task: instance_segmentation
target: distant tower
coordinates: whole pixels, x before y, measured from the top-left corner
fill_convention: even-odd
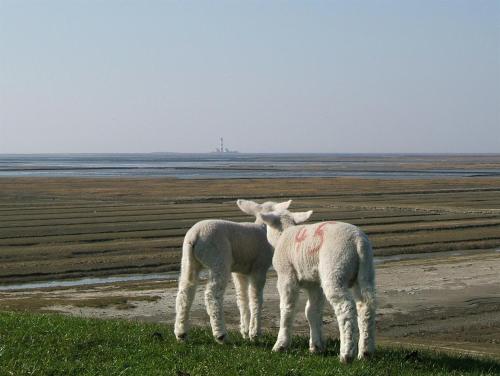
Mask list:
[[[235,154],[240,153],[236,150],[229,150],[228,148],[224,148],[224,142],[223,137],[220,137],[220,148],[215,148],[215,153],[222,153]]]

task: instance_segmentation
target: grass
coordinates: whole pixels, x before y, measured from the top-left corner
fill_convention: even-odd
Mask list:
[[[177,344],[170,326],[113,320],[84,319],[52,314],[13,313],[1,312],[0,317],[0,375],[228,375],[470,375],[500,375],[500,363],[494,360],[482,359],[424,351],[391,347],[379,347],[375,357],[370,361],[356,361],[350,365],[341,365],[338,360],[338,341],[331,342],[325,355],[309,355],[307,351],[307,338],[295,337],[290,352],[277,354],[270,351],[275,337],[267,334],[259,343],[254,344],[243,341],[236,333],[231,333],[232,344],[222,346],[215,344],[208,329],[196,328],[192,330],[190,343]]]

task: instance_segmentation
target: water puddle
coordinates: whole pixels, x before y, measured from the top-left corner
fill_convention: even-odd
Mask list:
[[[159,274],[138,274],[118,276],[102,277],[92,277],[70,280],[58,280],[24,283],[0,286],[0,291],[25,290],[60,287],[74,287],[88,285],[107,284],[119,282],[140,281],[156,280],[161,281],[177,280],[178,278],[179,272],[176,271]]]
[[[100,277],[91,277],[79,279],[67,280],[57,280],[34,282],[5,285],[0,285],[0,291],[24,290],[28,290],[48,288],[69,287],[75,287],[89,285],[109,284],[119,282],[142,281],[178,281],[179,271],[170,271],[172,272],[148,274],[135,274],[118,276]],[[469,250],[465,251],[453,251],[430,253],[383,256],[375,257],[374,262],[378,265],[393,261],[424,259],[428,259],[440,257],[453,256],[458,256],[470,254],[477,254],[478,250]],[[203,279],[207,276],[206,271],[202,271],[200,278]],[[489,252],[500,253],[500,249],[494,249]]]

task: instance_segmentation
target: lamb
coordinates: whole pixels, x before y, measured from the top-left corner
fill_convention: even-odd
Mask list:
[[[324,222],[306,225],[297,225],[307,220],[312,215],[312,211],[296,213],[285,211],[281,213],[260,213],[259,215],[268,227],[267,235],[269,241],[275,248],[273,259],[273,265],[278,275],[277,285],[280,297],[280,329],[273,351],[282,351],[290,345],[294,310],[299,289],[304,287],[309,295],[305,311],[310,328],[310,352],[322,352],[325,347],[322,332],[322,313],[325,297],[333,307],[337,318],[340,334],[340,360],[345,363],[352,361],[358,352],[358,359],[366,358],[372,355],[375,349],[375,278],[372,248],[366,235],[356,226],[341,222]]]
[[[208,269],[209,273],[205,296],[205,302],[215,340],[219,343],[226,343],[227,335],[223,313],[223,296],[231,272],[235,286],[240,316],[240,330],[243,337],[255,340],[261,333],[261,309],[263,301],[263,291],[267,272],[272,262],[273,249],[266,239],[266,227],[258,217],[255,223],[241,223],[211,219],[198,222],[186,233],[183,244],[179,288],[176,300],[176,315],[174,333],[179,341],[186,341],[189,324],[189,312],[195,295],[199,273],[203,267]],[[248,213],[280,211],[285,210],[289,207],[291,200],[283,203],[268,202],[261,204],[246,200],[238,200],[237,204],[241,210]]]

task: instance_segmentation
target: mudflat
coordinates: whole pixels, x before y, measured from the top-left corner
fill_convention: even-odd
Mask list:
[[[179,266],[181,241],[188,228],[201,219],[220,218],[237,221],[253,221],[239,210],[234,203],[237,198],[284,200],[294,199],[291,210],[315,209],[311,221],[335,220],[349,222],[361,227],[370,236],[376,256],[454,251],[495,249],[500,248],[500,178],[490,177],[452,179],[368,179],[346,178],[270,179],[231,179],[209,180],[86,178],[0,178],[0,284],[29,281],[176,270]]]

